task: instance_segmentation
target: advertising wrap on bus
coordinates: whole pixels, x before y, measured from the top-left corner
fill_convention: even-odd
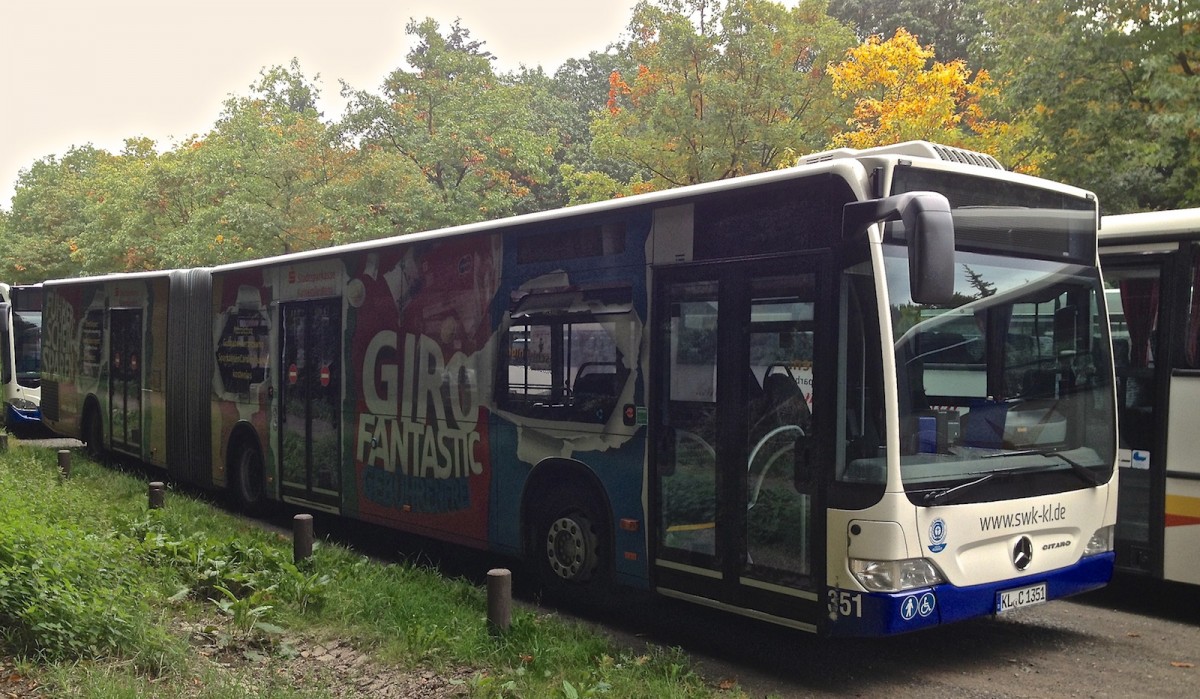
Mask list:
[[[278,483],[284,497],[340,502],[344,514],[439,535],[469,546],[519,552],[522,546],[517,520],[492,515],[493,504],[517,501],[530,469],[550,457],[614,464],[598,472],[611,498],[621,498],[628,459],[620,452],[636,433],[616,405],[635,404],[634,379],[639,363],[641,322],[633,308],[634,295],[644,304],[644,283],[606,290],[601,283],[610,272],[586,258],[525,261],[529,236],[482,235],[331,258],[322,261],[216,273],[218,372],[220,426],[214,433],[215,446],[227,444],[236,425],[248,421],[266,436],[267,463],[279,463]],[[282,308],[280,402],[271,402],[267,350],[272,330],[264,309]],[[616,238],[630,251],[604,263],[644,267],[645,238],[626,241],[624,228],[598,232]],[[598,378],[603,391],[588,394],[586,384]],[[345,293],[332,302],[328,291],[345,288]],[[333,468],[340,462],[353,463],[353,470]],[[565,364],[552,368],[552,353]],[[355,497],[335,499],[342,491]]]

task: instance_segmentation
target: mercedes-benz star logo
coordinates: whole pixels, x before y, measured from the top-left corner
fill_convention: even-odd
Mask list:
[[[1015,545],[1012,552],[1012,559],[1015,566],[1018,570],[1023,570],[1031,563],[1033,547],[1030,538],[1026,536],[1022,536]]]

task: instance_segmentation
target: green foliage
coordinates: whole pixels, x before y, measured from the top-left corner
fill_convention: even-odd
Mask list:
[[[534,185],[545,183],[558,138],[543,131],[544,125],[529,108],[535,92],[528,86],[498,77],[491,69],[491,57],[457,20],[444,37],[434,19],[410,22],[405,31],[417,40],[406,59],[413,70],[396,69],[385,78],[382,96],[365,91],[342,90],[350,102],[342,129],[360,145],[356,157],[365,168],[380,159],[389,170],[408,169],[409,178],[402,188],[380,193],[385,197],[372,204],[372,215],[394,216],[413,206],[422,211],[420,222],[427,229],[521,213],[523,199],[529,196]]]
[[[220,652],[240,655],[284,654],[289,647],[281,625],[322,635],[339,634],[397,667],[478,668],[468,685],[474,697],[550,696],[701,697],[712,694],[681,652],[673,650],[624,651],[582,627],[524,607],[515,608],[511,630],[497,637],[487,626],[485,591],[465,581],[444,579],[437,571],[415,564],[382,564],[335,546],[322,546],[301,566],[293,565],[286,539],[235,519],[201,501],[171,492],[164,510],[146,510],[144,481],[81,461],[69,481],[57,482],[55,453],[17,447],[0,457],[0,651],[41,659],[36,672],[62,695],[240,697],[252,686],[257,697],[321,696],[321,688],[292,686],[290,676],[269,672],[252,678],[199,662],[184,640],[173,635],[171,618],[206,618],[214,612],[227,620],[220,628],[204,625],[202,633]]]
[[[345,155],[329,126],[321,121],[314,105],[320,91],[304,75],[294,59],[288,68],[278,67],[263,71],[247,97],[229,97],[214,129],[203,138],[191,140],[182,147],[174,164],[186,187],[178,189],[171,178],[163,182],[159,196],[172,208],[184,213],[171,230],[161,264],[167,267],[213,264],[311,249],[328,245],[334,237],[323,195],[327,186],[341,175]],[[188,206],[193,196],[200,206]]]
[[[610,76],[615,73],[635,75],[638,66],[626,52],[612,46],[606,53],[592,52],[584,59],[568,59],[549,80],[540,71],[525,71],[519,78],[520,82],[535,89],[534,112],[541,118],[546,120],[546,133],[558,133],[560,142],[554,158],[558,166],[546,187],[534,188],[534,196],[538,199],[536,207],[543,210],[564,205],[612,198],[620,193],[622,183],[641,178],[646,173],[638,173],[632,164],[622,160],[602,156],[593,149],[590,128],[591,122],[605,106],[608,97]],[[604,183],[599,191],[589,191],[587,183]]]
[[[897,29],[903,28],[920,39],[922,45],[932,45],[940,62],[968,59],[971,39],[979,33],[980,17],[977,0],[893,0],[887,3],[874,0],[829,0],[829,14],[853,27],[860,41],[872,36],[887,38],[895,35]]]
[[[148,511],[146,517],[129,523],[124,533],[135,543],[133,552],[152,568],[172,570],[176,573],[174,600],[189,597],[200,600],[212,600],[225,612],[252,616],[255,621],[263,620],[270,608],[267,602],[274,599],[295,605],[302,611],[321,608],[331,579],[328,575],[311,571],[292,562],[292,550],[281,546],[264,546],[260,543],[248,543],[238,539],[221,540],[199,531],[184,536],[169,531],[159,510]]]
[[[649,186],[630,185],[631,192],[697,183],[775,169],[788,162],[793,151],[808,152],[822,148],[844,120],[845,106],[834,96],[824,67],[854,43],[851,31],[825,14],[823,1],[807,0],[791,8],[761,0],[733,0],[723,5],[717,0],[663,0],[638,3],[628,29],[633,38],[627,49],[639,65],[636,75],[611,74],[608,103],[592,123],[594,151],[602,156],[631,163],[637,172],[650,173]]]
[[[982,34],[977,50],[997,66],[994,75],[1004,80],[1001,90],[1004,105],[1033,126],[1026,136],[1027,149],[1040,149],[1052,155],[1042,174],[1096,191],[1105,214],[1200,205],[1200,51],[1200,31],[1195,0],[1158,0],[1139,4],[1109,0],[1037,0],[988,0],[982,3],[987,27],[1004,28]]]
[[[59,485],[47,452],[40,454],[18,449],[16,454],[0,461],[0,648],[8,652],[54,660],[83,659],[117,655],[138,658],[153,665],[170,651],[171,644],[154,624],[154,615],[141,597],[136,576],[131,577],[120,563],[128,545],[118,537],[101,535],[87,520],[96,513],[84,492],[69,481]]]

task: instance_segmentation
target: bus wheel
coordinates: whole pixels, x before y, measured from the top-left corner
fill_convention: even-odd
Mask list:
[[[251,444],[242,444],[239,448],[234,462],[233,475],[230,485],[235,502],[238,508],[245,512],[253,512],[261,506],[263,499],[265,478],[263,460],[258,448]]]
[[[575,491],[555,491],[545,500],[549,504],[541,509],[535,534],[533,554],[537,561],[538,575],[544,589],[549,591],[583,587],[598,588],[603,577],[604,538],[597,526],[602,520],[590,499]]]
[[[86,412],[83,428],[83,437],[86,453],[92,460],[101,462],[105,455],[102,424],[98,411],[93,407]]]

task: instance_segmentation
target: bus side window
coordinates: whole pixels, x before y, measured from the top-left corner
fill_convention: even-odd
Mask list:
[[[630,321],[623,317],[618,320],[566,319],[512,326],[508,334],[507,351],[502,354],[501,388],[498,398],[505,407],[514,412],[544,419],[604,424],[613,413],[618,399],[630,374],[619,346],[618,337]]]

